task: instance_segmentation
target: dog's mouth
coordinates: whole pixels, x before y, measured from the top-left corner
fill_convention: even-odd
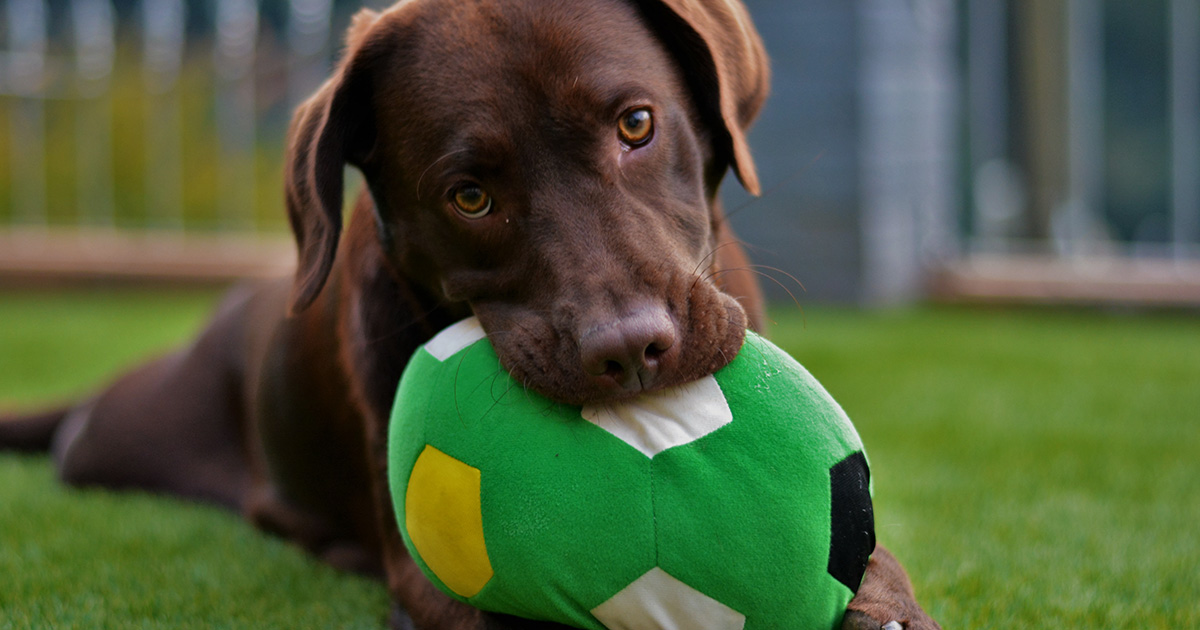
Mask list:
[[[629,400],[644,394],[695,381],[711,374],[728,364],[741,349],[747,324],[746,312],[736,300],[712,287],[709,291],[692,290],[692,298],[674,308],[648,303],[585,326],[586,317],[568,309],[556,317],[537,311],[497,305],[476,305],[475,310],[505,369],[518,384],[558,402],[577,405],[599,404]]]

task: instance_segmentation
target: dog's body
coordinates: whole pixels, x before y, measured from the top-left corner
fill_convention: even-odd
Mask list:
[[[752,193],[758,186],[743,134],[766,96],[765,54],[742,6],[731,0],[598,0],[591,2],[409,0],[380,15],[364,10],[351,28],[346,57],[333,78],[297,112],[291,134],[287,175],[288,211],[298,240],[300,265],[295,280],[235,289],[194,345],[129,373],[93,399],[71,410],[0,423],[0,446],[52,449],[66,482],[149,489],[223,504],[341,568],[384,576],[397,607],[392,622],[426,628],[534,627],[531,622],[481,613],[437,593],[408,557],[394,523],[385,481],[386,422],[400,373],[414,349],[443,327],[472,313],[480,318],[504,364],[520,382],[553,398],[576,403],[617,399],[695,379],[718,369],[737,353],[745,327],[762,323],[762,304],[752,271],[716,205],[717,186],[730,166]],[[893,619],[915,628],[937,627],[919,610],[900,565],[880,548],[845,621],[846,628],[876,628]],[[360,168],[367,182],[341,235],[342,168],[346,162]]]

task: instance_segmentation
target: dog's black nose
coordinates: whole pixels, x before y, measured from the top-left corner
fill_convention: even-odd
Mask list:
[[[650,389],[659,375],[677,340],[677,331],[673,320],[664,308],[651,307],[639,309],[610,323],[590,329],[580,339],[581,364],[587,373],[607,386],[615,386],[629,393]]]

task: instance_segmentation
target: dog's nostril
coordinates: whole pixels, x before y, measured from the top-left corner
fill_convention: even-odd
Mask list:
[[[626,389],[648,387],[655,379],[667,354],[675,343],[677,334],[672,318],[663,310],[652,308],[638,311],[607,326],[592,331],[584,335],[580,343],[581,358],[585,371],[591,375],[610,379]]]
[[[620,363],[614,360],[610,360],[605,363],[605,368],[602,375],[612,377],[619,381],[625,372],[625,367]]]

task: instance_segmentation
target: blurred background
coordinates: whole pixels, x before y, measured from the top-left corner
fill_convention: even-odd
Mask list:
[[[769,290],[775,298],[867,304],[906,303],[931,297],[947,299],[1200,304],[1200,9],[1196,0],[747,0],[774,62],[774,92],[751,137],[766,193],[750,200],[731,179],[724,189],[725,202],[755,261],[780,270]],[[0,274],[7,278],[83,277],[217,280],[286,270],[291,258],[282,206],[281,159],[289,112],[325,78],[341,44],[341,32],[360,3],[336,0],[0,0]]]
[[[765,194],[750,199],[731,177],[722,190],[727,211],[776,299],[770,335],[816,374],[854,420],[871,455],[879,536],[909,569],[922,603],[947,628],[1041,627],[1200,628],[1196,482],[1200,477],[1200,154],[1200,0],[746,0],[773,59],[773,94],[750,136]],[[287,273],[295,257],[283,210],[281,162],[289,112],[327,76],[357,2],[338,0],[0,0],[0,412],[81,399],[120,370],[193,337],[233,278]],[[0,454],[0,576],[17,576],[0,589],[0,628],[305,627],[382,628],[387,599],[379,584],[340,576],[232,516],[137,495],[71,491],[56,483],[50,458]]]

